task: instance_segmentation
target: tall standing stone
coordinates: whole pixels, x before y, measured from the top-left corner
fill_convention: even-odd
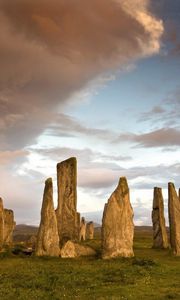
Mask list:
[[[168,239],[165,222],[164,213],[164,203],[162,193],[162,189],[157,187],[154,188],[153,208],[152,214],[153,232],[153,248],[168,248]]]
[[[43,200],[41,212],[41,220],[38,232],[37,239],[37,243],[35,253],[38,256],[60,256],[59,239],[56,216],[54,208],[53,199],[53,188],[52,179],[50,178],[45,181],[45,186]]]
[[[169,215],[170,235],[170,241],[173,252],[175,255],[180,256],[180,203],[179,196],[178,196],[173,183],[168,183],[168,205]]]
[[[130,201],[129,190],[126,178],[121,176],[118,186],[109,199],[107,204],[105,204],[102,223],[102,256],[104,259],[116,257],[120,256],[125,257],[129,257],[134,256],[133,249],[134,226],[133,221],[133,210]]]
[[[11,245],[13,241],[13,231],[15,227],[16,224],[14,220],[14,215],[13,211],[8,209],[4,209],[4,245]]]
[[[80,241],[85,241],[86,237],[86,222],[84,217],[81,218],[80,231]]]
[[[77,212],[77,162],[75,156],[62,162],[57,164],[57,174],[58,196],[58,206],[56,212],[57,219],[58,225],[58,229],[60,240],[60,244],[62,244],[68,240],[79,240],[79,215]]]
[[[94,223],[92,221],[88,223],[87,224],[86,230],[87,234],[87,239],[88,239],[92,240],[94,237]]]
[[[4,240],[4,212],[3,201],[1,197],[0,200],[0,250],[2,249]]]
[[[77,212],[76,215],[76,223],[75,221],[76,225],[76,229],[75,236],[79,237],[80,235],[80,229],[81,221],[81,217],[80,213]]]

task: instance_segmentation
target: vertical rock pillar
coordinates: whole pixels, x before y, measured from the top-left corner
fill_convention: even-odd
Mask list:
[[[106,259],[120,256],[125,257],[129,257],[134,256],[133,249],[134,226],[133,221],[133,212],[130,201],[129,190],[126,178],[125,177],[121,177],[118,185],[116,189],[110,197],[107,204],[105,204],[102,223],[102,258]]]
[[[38,232],[37,239],[37,243],[35,253],[38,256],[60,256],[59,239],[56,216],[54,208],[53,199],[53,190],[52,179],[50,178],[45,181],[45,184],[43,200],[41,212],[41,220]]]
[[[72,157],[62,162],[57,164],[57,176],[58,198],[58,205],[56,211],[57,220],[60,243],[61,244],[68,240],[79,240],[79,230],[80,216],[77,212],[77,161],[75,157]]]
[[[94,239],[94,224],[91,220],[91,222],[87,223],[87,231],[86,229],[87,233],[87,239],[91,239],[90,240]]]
[[[80,241],[85,241],[86,237],[86,222],[84,217],[81,218],[80,231]]]
[[[173,252],[175,255],[180,256],[180,200],[175,189],[175,187],[173,183],[168,183],[168,206],[169,216],[170,236],[170,241]]]
[[[165,222],[164,213],[164,206],[162,193],[162,189],[157,187],[154,188],[153,208],[152,214],[153,232],[153,248],[168,248],[168,240]]]
[[[4,245],[11,245],[13,241],[13,231],[15,227],[16,224],[14,220],[14,214],[12,210],[8,209],[4,209]]]

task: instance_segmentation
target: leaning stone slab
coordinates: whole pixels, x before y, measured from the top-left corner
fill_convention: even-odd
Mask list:
[[[37,243],[35,253],[38,256],[60,256],[59,239],[56,216],[54,209],[53,198],[53,190],[52,179],[50,178],[45,181],[45,186],[43,200],[41,212],[41,220],[38,232],[37,239]]]
[[[133,221],[133,212],[130,201],[129,190],[126,178],[121,176],[118,186],[109,199],[107,204],[105,204],[102,223],[102,258],[105,259],[117,257],[119,256],[124,257],[129,257],[134,256],[133,249],[134,226]]]
[[[81,245],[77,243],[71,242],[73,241],[70,241],[66,242],[61,250],[61,257],[64,258],[73,258],[83,256],[94,256],[96,255],[96,251],[90,247],[89,246]]]
[[[76,158],[72,157],[62,162],[57,164],[57,174],[58,196],[58,206],[56,212],[60,242],[62,244],[68,240],[79,240],[79,231],[78,227],[79,223],[79,216],[77,213],[77,163]]]
[[[173,183],[168,183],[168,207],[169,215],[170,235],[170,241],[171,247],[175,256],[180,256],[180,202],[179,197],[177,194],[175,187]]]
[[[152,214],[153,232],[153,248],[168,248],[168,239],[165,222],[164,213],[164,203],[163,199],[162,190],[161,188],[155,187],[154,189],[153,208]]]

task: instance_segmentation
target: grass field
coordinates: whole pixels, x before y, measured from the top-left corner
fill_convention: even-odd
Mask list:
[[[104,261],[100,259],[100,240],[98,239],[85,243],[94,247],[98,252],[97,258],[62,259],[45,257],[41,258],[21,256],[13,256],[12,254],[4,253],[0,255],[0,300],[13,300],[50,299],[54,300],[61,299],[131,299],[135,300],[154,299],[180,299],[180,258],[173,257],[169,250],[159,250],[151,249],[152,241],[150,232],[145,231],[136,232],[134,245],[135,257],[131,259],[124,259],[122,258]]]

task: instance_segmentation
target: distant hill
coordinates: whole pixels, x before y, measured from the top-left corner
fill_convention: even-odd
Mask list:
[[[33,226],[22,224],[18,224],[20,225],[16,225],[16,226],[13,233],[13,238],[14,242],[24,242],[29,240],[31,236],[36,235],[38,230],[38,227],[37,226]]]
[[[14,242],[25,242],[29,240],[31,236],[33,236],[37,234],[38,228],[37,226],[32,226],[24,224],[18,224],[20,225],[16,225],[13,235]],[[139,234],[152,235],[152,227],[150,226],[135,226],[135,236],[138,236]],[[100,237],[101,229],[101,225],[97,223],[95,223],[95,237]],[[87,221],[90,221],[91,219],[86,218]],[[85,214],[82,214],[82,216],[85,216]]]

